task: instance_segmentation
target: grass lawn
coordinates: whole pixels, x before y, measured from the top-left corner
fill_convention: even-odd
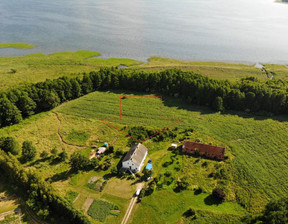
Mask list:
[[[195,210],[212,211],[220,215],[223,214],[227,214],[239,216],[240,215],[245,215],[246,211],[242,207],[235,203],[230,202],[226,202],[221,204],[216,204],[210,203],[209,195],[204,193],[198,195],[194,195],[193,191],[184,191],[180,193],[176,193],[171,190],[162,190],[154,192],[151,196],[145,197],[142,200],[141,205],[134,216],[132,223],[175,223],[181,217],[184,212],[190,208],[192,208]]]

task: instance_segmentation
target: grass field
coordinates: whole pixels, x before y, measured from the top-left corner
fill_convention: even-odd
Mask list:
[[[70,52],[58,52],[47,55],[40,53],[36,53],[19,57],[0,57],[0,91],[9,89],[10,88],[15,88],[21,85],[43,81],[47,79],[52,79],[64,76],[74,77],[84,72],[88,72],[98,70],[102,67],[118,66],[123,64],[129,66],[142,63],[131,59],[113,58],[108,59],[96,58],[94,57],[100,56],[100,53],[91,51],[81,50],[82,51]]]
[[[208,109],[195,106],[191,106],[178,99],[172,98],[164,98],[163,117],[172,118],[181,118],[184,120],[176,125],[180,128],[192,128],[197,132],[198,138],[202,138],[204,142],[220,145],[224,145],[228,147],[227,154],[229,155],[231,148],[231,169],[235,169],[235,179],[243,188],[235,193],[235,197],[240,201],[246,199],[251,203],[250,209],[258,211],[269,198],[276,198],[284,196],[288,193],[288,183],[286,178],[288,169],[284,169],[287,165],[287,151],[285,147],[288,143],[287,132],[288,124],[285,117],[275,117],[274,119],[262,117],[252,117],[245,114],[221,114],[212,112]],[[119,118],[119,109],[118,105],[119,99],[119,93],[103,93],[97,92],[83,97],[79,100],[73,101],[57,110],[62,113],[79,117],[92,119],[109,118]],[[123,110],[122,115],[122,120],[116,122],[127,125],[144,124],[159,127],[163,126],[163,121],[159,120],[159,100],[156,98],[142,98],[141,100],[134,98],[127,98],[122,106]],[[148,112],[147,110],[147,101],[151,102]],[[141,114],[136,112],[141,110],[147,112]],[[245,198],[242,194],[248,194]],[[150,145],[149,141],[144,144]]]

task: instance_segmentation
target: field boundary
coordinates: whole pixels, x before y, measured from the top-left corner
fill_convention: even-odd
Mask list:
[[[162,96],[146,95],[120,95],[120,103],[119,118],[115,119],[100,119],[102,122],[119,131],[120,132],[124,133],[127,136],[140,143],[142,143],[150,139],[155,136],[164,131],[170,127],[175,125],[181,121],[183,120],[181,119],[171,119],[163,118],[162,113],[162,109],[163,101]],[[110,123],[107,121],[117,120],[121,120],[122,118],[122,99],[128,98],[129,97],[153,97],[160,98],[161,101],[160,106],[160,120],[166,121],[168,120],[173,121],[177,121],[172,124],[155,133],[147,138],[143,140],[139,140],[125,132],[126,131],[121,130]]]

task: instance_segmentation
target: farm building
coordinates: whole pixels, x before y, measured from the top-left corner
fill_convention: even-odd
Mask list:
[[[106,150],[108,148],[104,147],[99,147],[97,151],[97,155],[99,155],[103,154]]]
[[[124,171],[130,170],[132,172],[138,172],[140,171],[148,152],[148,150],[145,146],[140,143],[133,145],[130,150],[129,150],[125,156],[122,161],[122,166],[121,170]]]
[[[206,156],[207,158],[219,160],[224,160],[225,147],[222,147],[205,144],[198,142],[188,141],[184,141],[182,151],[186,153],[194,155],[194,154],[198,154],[201,156]]]

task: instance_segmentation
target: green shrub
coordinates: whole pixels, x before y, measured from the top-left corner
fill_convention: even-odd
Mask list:
[[[172,173],[171,171],[167,171],[163,174],[167,177],[169,177],[173,174]]]

